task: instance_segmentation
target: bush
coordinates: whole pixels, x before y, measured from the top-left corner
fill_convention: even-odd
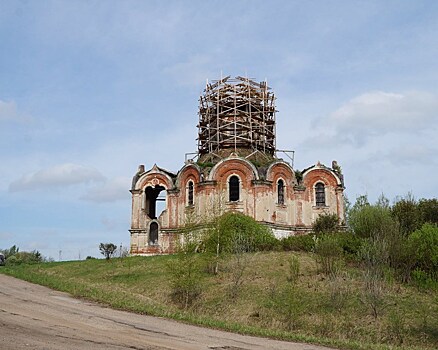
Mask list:
[[[438,288],[438,281],[433,279],[428,273],[418,268],[416,268],[412,273],[412,279],[416,286],[420,289],[427,289]]]
[[[339,245],[342,249],[345,257],[353,259],[357,257],[357,255],[360,250],[363,239],[359,237],[359,236],[347,231],[348,232],[341,232],[330,234],[335,237]]]
[[[303,235],[290,236],[280,240],[280,245],[284,251],[300,251],[311,252],[314,250],[315,242],[312,236],[307,234]]]
[[[200,265],[200,261],[197,253],[191,252],[181,252],[177,254],[177,258],[169,262],[168,266],[171,288],[171,298],[176,304],[185,309],[193,305],[194,301],[198,299],[202,291],[202,284],[203,276]]]
[[[337,239],[333,236],[329,234],[320,236],[316,239],[315,243],[315,247],[316,261],[320,266],[323,273],[328,276],[332,277],[336,276],[342,266],[343,259],[343,251]]]
[[[415,253],[416,267],[423,271],[433,278],[433,279],[438,280],[438,226],[431,224],[426,223],[419,229],[414,232],[410,235],[409,240],[413,247],[415,247]]]
[[[403,235],[407,235],[411,233],[417,229],[421,226],[418,208],[417,207],[417,202],[411,194],[409,194],[405,197],[400,199],[392,206],[391,211],[392,216],[399,222],[400,226],[400,230]]]
[[[386,237],[387,235],[391,235],[398,230],[398,222],[391,216],[391,212],[389,208],[376,205],[364,205],[359,207],[354,207],[349,214],[349,225],[355,234],[362,238],[370,238],[375,239],[381,237]]]
[[[272,250],[277,244],[277,240],[271,231],[269,227],[263,225],[257,222],[252,218],[240,213],[228,212],[215,219],[218,222],[213,223],[214,229],[207,233],[203,243],[206,252],[213,253],[232,253],[251,252],[268,250]]]
[[[44,261],[44,259],[40,252],[36,250],[33,251],[29,252],[18,252],[13,255],[8,257],[5,262],[6,267],[7,266],[11,266],[23,264],[31,264],[40,263]]]
[[[339,219],[337,215],[335,214],[321,214],[315,221],[312,226],[313,230],[316,234],[323,233],[331,233],[337,231],[339,227]]]
[[[380,315],[385,305],[385,286],[384,279],[388,261],[388,250],[386,242],[383,238],[379,237],[376,239],[368,239],[364,240],[359,253],[359,257],[363,265],[363,280],[364,284],[363,297],[363,302],[369,306],[375,319]]]
[[[438,199],[420,199],[418,203],[418,205],[419,219],[422,224],[427,223],[431,223],[438,224]]]
[[[18,260],[16,256],[11,256],[6,260],[5,265],[8,266],[13,266],[21,264],[21,261]]]
[[[12,246],[12,247],[8,249],[0,250],[0,254],[1,252],[4,256],[5,261],[8,257],[12,256],[18,253],[19,252],[19,248],[15,245]]]

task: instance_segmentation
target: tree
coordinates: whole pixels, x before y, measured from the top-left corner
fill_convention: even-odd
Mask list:
[[[108,260],[113,256],[117,249],[117,247],[115,244],[111,243],[100,243],[99,248],[100,251],[102,255],[104,255],[107,260]]]
[[[390,208],[379,205],[371,205],[367,203],[364,204],[356,202],[351,211],[349,217],[349,225],[353,232],[359,236],[359,237],[376,239],[382,237],[393,236],[395,231],[398,231],[398,221],[392,217]]]
[[[400,230],[402,234],[406,236],[413,232],[421,226],[417,202],[411,193],[408,193],[405,197],[399,198],[397,200],[394,204],[391,209],[391,213],[393,217],[397,219],[400,224]]]
[[[421,224],[427,223],[431,223],[438,224],[438,199],[434,198],[435,199],[424,199],[424,198],[419,200],[418,205],[419,217]]]

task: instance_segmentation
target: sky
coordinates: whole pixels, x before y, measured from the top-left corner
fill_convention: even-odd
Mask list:
[[[99,257],[98,244],[105,241],[128,247],[131,209],[130,183],[140,163],[150,169],[154,163],[175,173],[183,166],[185,153],[196,152],[198,100],[207,82],[228,75],[249,77],[257,81],[267,80],[277,98],[277,148],[295,150],[294,169],[303,169],[320,162],[329,166],[336,159],[344,173],[347,197],[353,202],[358,195],[367,194],[372,202],[382,193],[391,201],[410,192],[417,198],[436,198],[438,193],[438,137],[438,2],[392,0],[238,1],[17,1],[1,0],[0,5],[0,249],[16,245],[22,250],[38,250],[45,256],[58,260],[83,259],[87,256]]]

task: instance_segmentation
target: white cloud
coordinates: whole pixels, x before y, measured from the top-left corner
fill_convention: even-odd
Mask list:
[[[0,100],[0,121],[4,120],[5,121],[10,120],[12,121],[25,122],[30,120],[30,117],[18,111],[18,109],[15,102],[13,101],[8,102]]]
[[[118,177],[102,183],[102,185],[94,187],[89,190],[87,194],[83,195],[80,199],[88,201],[101,203],[104,202],[112,202],[120,200],[128,200],[130,197],[129,191],[131,183],[131,179],[124,177]]]
[[[67,163],[40,170],[34,173],[25,175],[9,184],[9,191],[12,192],[26,191],[31,190],[49,188],[60,187],[96,181],[104,181],[104,176],[96,169],[75,164]]]
[[[317,146],[329,149],[353,146],[363,148],[366,144],[367,148],[373,143],[398,145],[418,138],[419,142],[424,142],[426,134],[438,129],[438,94],[421,91],[402,93],[376,91],[367,92],[353,98],[325,117],[313,120],[311,132],[305,133],[308,137],[301,141],[303,149]]]
[[[383,152],[373,154],[369,157],[370,161],[375,160],[379,160],[385,162],[389,162],[396,166],[408,165],[410,166],[420,164],[428,164],[429,166],[438,164],[435,156],[438,150],[433,148],[426,145],[414,144],[405,144],[398,147],[388,149],[386,152],[382,153]]]
[[[352,99],[343,105],[330,115],[325,125],[333,125],[338,135],[350,135],[357,142],[361,143],[365,138],[375,135],[383,135],[392,132],[409,132],[414,133],[436,127],[438,111],[438,96],[430,93],[417,91],[404,93],[397,93],[378,91],[365,93]]]

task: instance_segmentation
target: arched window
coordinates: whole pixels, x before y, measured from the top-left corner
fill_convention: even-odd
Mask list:
[[[325,206],[325,187],[323,183],[317,183],[315,187],[315,194],[316,206]]]
[[[239,194],[240,190],[239,178],[235,175],[234,175],[230,177],[229,182],[229,200],[230,202],[235,201],[239,201],[240,193]]]
[[[189,206],[193,206],[194,202],[194,186],[193,181],[189,181],[188,184],[188,204]]]
[[[158,225],[156,222],[152,222],[150,225],[149,230],[149,245],[154,245],[158,244]]]
[[[277,203],[280,205],[284,205],[284,183],[282,179],[279,179],[277,183],[277,192],[278,198]]]

